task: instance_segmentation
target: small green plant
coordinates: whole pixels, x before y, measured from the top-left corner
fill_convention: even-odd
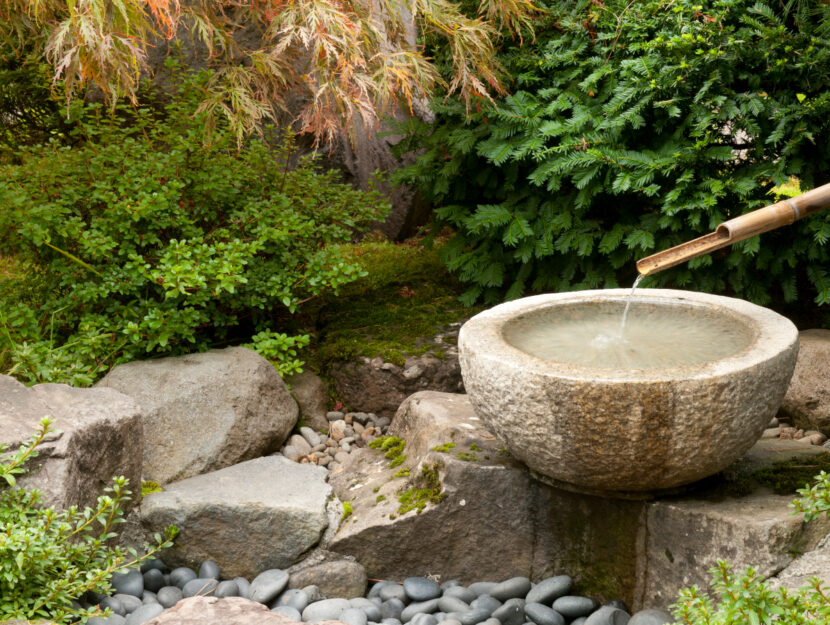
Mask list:
[[[414,487],[403,492],[399,493],[398,500],[400,504],[397,514],[404,514],[412,510],[416,510],[419,515],[428,503],[439,503],[447,496],[442,491],[438,471],[439,467],[437,463],[430,466],[425,465],[422,469],[421,474],[421,488]]]
[[[504,447],[500,447],[497,451],[497,452],[500,456],[504,456],[506,457],[511,455],[511,453],[508,449]]]
[[[164,491],[158,482],[149,480],[141,482],[141,492],[142,498],[150,494],[162,492]]]
[[[467,452],[461,451],[457,453],[457,457],[461,460],[467,462],[478,461],[478,455],[472,452]]]
[[[482,448],[476,443],[474,442],[470,444],[469,449],[472,451],[482,451]]]
[[[392,468],[398,466],[404,462],[407,456],[403,454],[406,445],[405,441],[399,437],[395,436],[381,436],[369,443],[369,447],[373,449],[379,449],[385,452],[384,457],[390,460],[389,467]]]
[[[47,619],[60,624],[74,623],[102,612],[96,608],[83,609],[73,602],[89,591],[105,594],[111,593],[110,580],[114,572],[133,566],[170,545],[178,530],[171,526],[163,537],[157,534],[155,547],[146,546],[144,555],[111,546],[116,526],[123,522],[122,504],[129,499],[128,480],[123,477],[115,477],[113,483],[98,500],[95,507],[82,510],[73,507],[63,511],[43,506],[38,491],[28,491],[16,487],[15,475],[23,472],[23,463],[36,455],[36,446],[51,432],[51,420],[43,419],[37,433],[8,458],[0,457],[0,473],[8,486],[0,489],[0,619]]]
[[[386,496],[384,495],[378,495],[376,499],[376,503],[380,503],[386,500]]]
[[[412,471],[408,468],[402,468],[397,471],[392,477],[395,478],[400,478],[409,477]]]
[[[343,512],[341,518],[341,523],[345,522],[353,513],[353,505],[349,502],[343,502]]]
[[[816,477],[814,483],[798,490],[801,498],[793,502],[793,506],[797,512],[803,512],[805,521],[810,521],[815,519],[821,514],[825,514],[830,513],[830,474],[822,470]]]
[[[439,445],[432,448],[433,451],[444,453],[449,453],[455,447],[455,443],[450,442]]]

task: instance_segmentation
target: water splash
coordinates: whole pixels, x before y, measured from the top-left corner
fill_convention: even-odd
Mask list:
[[[631,290],[627,298],[626,303],[621,322],[619,334],[620,339],[623,339],[629,310],[634,294],[641,280],[646,276],[640,273],[634,282]]]

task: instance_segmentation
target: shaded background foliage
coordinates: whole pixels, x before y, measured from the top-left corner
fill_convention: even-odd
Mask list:
[[[711,231],[720,221],[773,202],[772,188],[796,176],[804,190],[828,181],[830,170],[830,41],[814,33],[815,20],[801,21],[795,9],[787,14],[755,0],[697,0],[626,2],[611,0],[552,7],[534,42],[508,49],[501,60],[514,79],[511,95],[466,122],[461,104],[451,100],[437,106],[439,121],[432,127],[412,122],[408,147],[423,146],[426,154],[399,179],[416,184],[437,206],[436,221],[453,229],[456,235],[441,252],[446,262],[469,287],[464,296],[466,303],[518,297],[527,292],[627,286],[635,279],[635,259]],[[650,278],[644,285],[678,287],[731,294],[765,304],[786,304],[809,298],[820,304],[830,303],[830,215],[819,215],[805,222],[739,243],[717,255],[703,257]]]

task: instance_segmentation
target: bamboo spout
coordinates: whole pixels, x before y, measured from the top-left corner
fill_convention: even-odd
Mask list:
[[[675,266],[696,257],[730,245],[734,243],[794,222],[805,217],[815,214],[830,207],[830,184],[826,184],[791,199],[787,199],[721,223],[714,232],[641,259],[636,264],[639,273],[644,276]]]

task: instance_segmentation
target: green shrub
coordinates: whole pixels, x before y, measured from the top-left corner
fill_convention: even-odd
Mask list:
[[[362,274],[335,243],[349,240],[356,230],[383,216],[388,205],[376,191],[363,192],[339,182],[335,173],[322,171],[312,158],[301,159],[295,168],[289,166],[294,151],[291,136],[282,136],[276,149],[263,139],[252,139],[240,149],[227,127],[217,127],[206,145],[203,116],[197,110],[199,88],[209,76],[178,78],[178,89],[161,116],[149,108],[119,109],[110,117],[94,105],[73,107],[77,145],[67,146],[55,142],[21,149],[17,165],[0,166],[0,253],[9,252],[36,270],[42,282],[42,301],[37,309],[5,297],[0,310],[0,348],[14,364],[11,372],[28,382],[58,381],[87,385],[113,364],[154,354],[174,354],[252,339],[285,373],[297,369],[296,351],[308,338],[280,335],[279,326],[305,302]]]
[[[133,551],[130,559],[122,548],[110,546],[116,536],[115,527],[123,521],[121,506],[130,497],[126,478],[117,477],[105,495],[99,497],[95,508],[78,509],[73,507],[65,511],[42,507],[38,491],[28,491],[15,487],[15,475],[23,472],[23,464],[36,455],[35,448],[50,431],[50,420],[44,419],[36,436],[14,453],[3,459],[4,446],[0,445],[0,475],[9,487],[0,489],[0,621],[8,619],[48,619],[57,623],[72,623],[100,612],[97,608],[82,609],[75,602],[86,592],[111,593],[109,582],[113,573],[154,555],[169,545],[177,530],[171,526],[164,538],[156,536],[156,547],[146,547],[145,554],[139,557]]]
[[[721,221],[772,202],[771,188],[796,175],[804,190],[828,181],[830,168],[830,39],[812,37],[790,18],[785,21],[766,4],[755,0],[647,0],[636,2],[609,0],[553,10],[534,43],[506,52],[503,60],[515,79],[512,93],[494,110],[483,110],[465,124],[461,105],[451,102],[437,107],[440,121],[435,127],[414,126],[413,142],[427,150],[402,178],[417,184],[438,205],[438,222],[451,226],[457,234],[442,251],[445,262],[469,287],[463,300],[515,298],[527,291],[563,290],[630,285],[636,274],[635,259],[709,232]],[[830,215],[819,216],[737,244],[713,257],[708,255],[649,279],[648,286],[667,285],[735,294],[763,304],[775,300],[790,302],[811,291],[819,305],[830,301]]]

